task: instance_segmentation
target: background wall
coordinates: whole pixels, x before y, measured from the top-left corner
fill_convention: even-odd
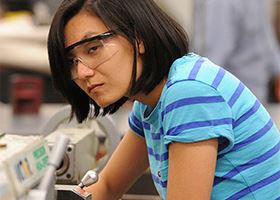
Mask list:
[[[191,39],[192,35],[192,31],[193,27],[192,23],[193,19],[193,7],[194,5],[193,0],[154,0],[158,5],[170,15],[174,18],[185,28]],[[271,19],[275,25],[275,29],[279,29],[279,39],[280,37],[280,22],[276,24],[275,24],[277,20],[276,19],[280,18],[280,0],[266,0],[268,4],[268,13],[270,13]]]
[[[192,28],[193,12],[193,0],[154,0],[158,5],[170,15],[186,29],[187,33],[191,36],[192,32]]]

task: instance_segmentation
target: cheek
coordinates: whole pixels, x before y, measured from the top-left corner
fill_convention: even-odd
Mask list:
[[[133,59],[131,55],[124,54],[120,54],[113,63],[113,70],[111,65],[110,75],[110,79],[120,83],[120,84],[124,85],[129,85],[131,81],[133,66]]]
[[[114,73],[110,74],[113,76],[109,81],[111,80],[111,82],[116,89],[118,91],[125,94],[125,96],[128,96],[130,92],[132,80],[133,62],[133,57],[132,55],[129,57],[123,57],[123,59],[120,59],[120,62],[118,62],[118,65],[115,65]],[[142,73],[143,65],[141,57],[138,57],[136,61],[137,67],[136,72],[137,72],[136,76],[136,80],[139,78]]]
[[[111,76],[108,80],[109,84],[110,82],[111,87],[115,88],[115,91],[118,91],[122,93],[127,93],[130,87],[131,83],[131,70],[127,69],[128,70],[118,70],[111,74]]]

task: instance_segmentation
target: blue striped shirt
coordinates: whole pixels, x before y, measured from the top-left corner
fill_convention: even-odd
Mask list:
[[[218,155],[213,186],[211,195],[211,199],[276,199],[280,197],[280,134],[270,116],[264,107],[246,86],[231,74],[207,59],[191,53],[175,61],[171,67],[168,78],[156,107],[152,108],[139,102],[135,102],[129,117],[129,125],[135,133],[145,138],[148,150],[150,167],[154,184],[162,199],[166,199],[166,192],[168,176],[168,145],[173,142],[183,142],[187,143],[206,140],[213,138],[219,138]]]

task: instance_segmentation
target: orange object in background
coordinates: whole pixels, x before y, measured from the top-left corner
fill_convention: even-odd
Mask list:
[[[43,86],[43,81],[40,77],[34,76],[19,75],[15,75],[11,77],[11,100],[13,108],[13,113],[16,114],[38,114],[42,100],[42,98],[43,92],[42,94]]]

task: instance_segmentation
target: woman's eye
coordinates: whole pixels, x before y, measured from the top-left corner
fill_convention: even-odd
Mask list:
[[[78,61],[76,58],[69,58],[67,61],[68,66],[70,66],[72,68],[76,66]]]
[[[72,58],[68,58],[67,61],[67,65],[69,66],[73,66],[74,62],[74,59]]]
[[[88,49],[88,52],[89,54],[96,53],[97,50],[99,49],[100,45],[96,46],[93,46]]]

